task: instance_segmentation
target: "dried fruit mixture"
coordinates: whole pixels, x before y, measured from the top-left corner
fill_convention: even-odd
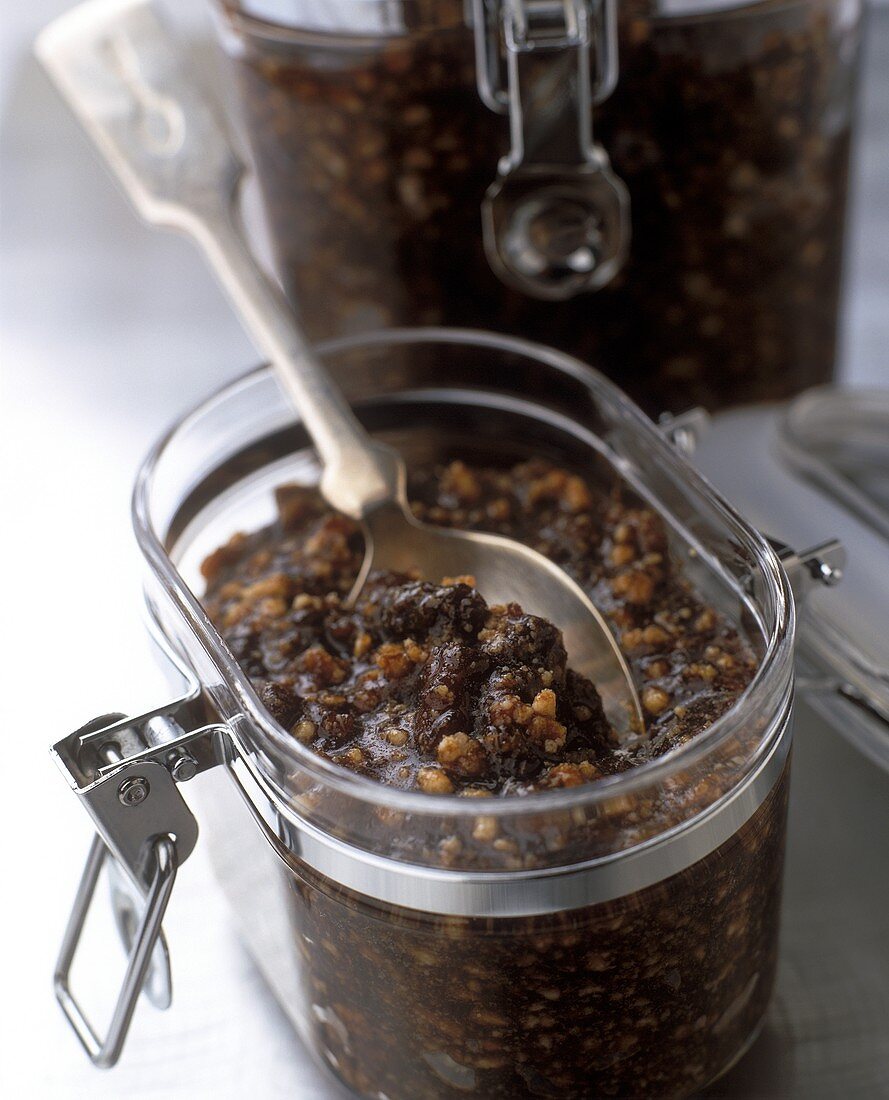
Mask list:
[[[595,685],[570,669],[558,625],[526,613],[516,604],[489,607],[469,578],[428,578],[378,573],[370,577],[353,609],[345,605],[364,553],[359,524],[330,510],[313,489],[291,486],[278,490],[278,521],[267,530],[236,536],[204,563],[208,610],[272,714],[299,741],[340,764],[394,786],[470,796],[505,795],[588,782],[669,750],[703,729],[732,704],[751,678],[756,660],[734,629],[695,595],[670,558],[664,526],[655,513],[620,495],[594,491],[581,476],[539,460],[506,469],[472,468],[457,460],[444,468],[415,472],[412,485],[413,512],[429,523],[498,532],[528,543],[571,572],[609,617],[637,680],[646,720],[644,735],[622,745],[609,729]]]

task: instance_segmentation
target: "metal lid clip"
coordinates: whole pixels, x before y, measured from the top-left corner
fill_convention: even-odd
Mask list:
[[[559,301],[607,285],[623,265],[630,245],[629,195],[623,182],[613,173],[607,153],[592,137],[592,108],[611,94],[617,80],[616,0],[472,0],[479,96],[490,109],[509,115],[511,148],[498,165],[498,177],[489,187],[482,208],[485,247],[491,267],[503,281],[533,297]]]
[[[118,1062],[140,992],[144,991],[158,1008],[167,1008],[171,1001],[170,963],[161,925],[180,865],[192,853],[198,836],[198,825],[176,786],[220,761],[215,726],[199,726],[188,732],[181,723],[195,720],[199,713],[197,692],[191,691],[177,702],[131,720],[119,713],[99,717],[53,746],[53,756],[93,820],[96,830],[63,939],[54,974],[55,996],[93,1064],[106,1069]],[[100,1038],[71,989],[70,973],[102,869],[109,863],[112,905],[118,930],[128,951],[127,966],[107,1032]]]

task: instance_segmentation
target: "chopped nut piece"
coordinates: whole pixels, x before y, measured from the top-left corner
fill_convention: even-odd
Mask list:
[[[462,504],[474,504],[480,499],[482,492],[481,485],[475,473],[462,462],[454,460],[444,471],[441,482],[443,490],[453,494]]]
[[[311,676],[315,683],[322,686],[342,683],[346,677],[346,665],[320,645],[316,645],[306,650],[302,656],[301,663],[303,670]]]
[[[491,816],[481,816],[475,819],[475,824],[472,833],[473,839],[482,843],[490,843],[496,838],[498,831],[498,824],[496,818]]]
[[[428,793],[441,794],[453,793],[454,787],[446,773],[436,768],[425,767],[420,769],[417,776],[417,782],[420,789]]]
[[[313,596],[306,593],[299,593],[293,600],[292,606],[295,611],[307,610],[323,610],[324,602],[319,596]]]
[[[664,711],[670,704],[670,696],[660,688],[648,687],[642,692],[642,702],[645,710],[654,715],[658,715]]]
[[[502,522],[506,521],[511,517],[512,509],[509,500],[504,497],[500,497],[488,502],[486,506],[486,512],[488,517],[492,520]]]
[[[562,494],[562,502],[569,511],[576,513],[590,508],[593,502],[589,490],[584,482],[579,476],[572,475],[567,478]]]
[[[612,549],[610,556],[612,563],[617,566],[622,566],[628,564],[635,559],[636,553],[632,546],[626,543],[616,543]]]
[[[385,643],[377,649],[375,659],[376,664],[388,679],[398,679],[407,675],[411,668],[412,662],[410,658],[406,653],[403,644],[393,643]]]
[[[483,746],[464,732],[444,736],[437,747],[437,757],[440,764],[450,771],[466,776],[476,776],[481,774],[487,766],[487,755]]]
[[[428,657],[428,651],[419,645],[411,639],[407,639],[404,644],[404,651],[409,660],[416,664],[423,663]]]
[[[459,837],[453,835],[442,839],[439,843],[439,852],[442,858],[442,861],[445,866],[451,866],[463,850],[463,844]],[[431,964],[434,965],[434,959]]]
[[[556,718],[556,705],[557,701],[555,693],[550,689],[542,689],[535,697],[532,704],[532,709],[536,714],[552,718]]]
[[[307,720],[301,720],[294,726],[292,731],[294,736],[303,743],[307,744],[311,742],[315,735],[316,727],[314,722]]]
[[[551,768],[544,778],[544,785],[550,787],[572,787],[591,782],[601,774],[590,762],[583,761],[579,763],[564,763],[558,764]]]
[[[714,612],[711,608],[706,608],[700,613],[695,621],[695,630],[703,632],[712,630],[716,624],[716,617]]]
[[[615,595],[625,597],[629,603],[640,605],[649,603],[654,595],[655,584],[650,575],[639,570],[629,572],[618,575],[612,582],[612,589]]]
[[[717,670],[713,665],[705,662],[692,662],[684,669],[684,675],[689,678],[698,678],[709,682],[714,680],[717,675]]]

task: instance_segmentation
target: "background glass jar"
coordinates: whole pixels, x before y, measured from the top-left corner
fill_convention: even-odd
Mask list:
[[[274,486],[317,474],[309,447],[268,370],[253,372],[192,412],[159,446],[140,476],[135,497],[136,532],[150,566],[149,603],[159,629],[198,683],[239,777],[239,790],[217,769],[207,774],[199,814],[217,871],[252,951],[310,1050],[362,1096],[456,1096],[589,1095],[589,1090],[686,1095],[725,1071],[753,1039],[767,1003],[774,973],[786,802],[793,618],[786,581],[770,548],[726,507],[643,416],[610,384],[560,353],[491,335],[423,330],[347,339],[322,347],[322,355],[367,425],[418,464],[455,454],[508,462],[541,451],[609,485],[617,476],[661,515],[669,533],[670,551],[702,594],[744,632],[759,658],[758,672],[739,702],[675,753],[581,788],[485,801],[483,819],[510,843],[501,846],[470,843],[481,816],[475,801],[394,789],[336,767],[284,733],[270,717],[200,607],[200,562],[235,530],[254,529],[272,515]],[[246,792],[255,820],[239,804]]]
[[[612,92],[595,49],[591,114],[596,147],[585,150],[595,162],[603,150],[628,193],[630,224],[621,229],[627,259],[603,285],[550,301],[495,274],[484,244],[483,209],[501,158],[510,151],[510,124],[504,114],[507,78],[498,64],[480,82],[473,9],[461,0],[351,0],[343,4],[218,0],[224,43],[235,64],[238,110],[255,163],[279,276],[315,338],[397,324],[476,324],[547,341],[606,371],[650,412],[782,397],[830,377],[834,368],[860,0],[619,0],[616,11],[619,77]],[[559,161],[576,175],[577,50],[538,50],[521,74],[527,156]],[[509,52],[498,33],[499,6],[486,4],[495,44],[501,55]],[[592,4],[591,35],[607,41],[599,4]],[[546,230],[532,226],[522,239],[527,243]]]

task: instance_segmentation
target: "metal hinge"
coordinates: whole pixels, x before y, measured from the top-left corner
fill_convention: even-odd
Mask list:
[[[486,106],[497,113],[506,114],[510,108],[510,94],[501,72],[502,45],[507,51],[519,53],[537,50],[563,50],[575,48],[593,51],[593,73],[589,86],[589,105],[599,105],[614,91],[618,76],[617,21],[616,0],[472,0],[472,23],[475,41],[477,84],[480,97]]]
[[[849,641],[848,637],[830,621],[821,620],[818,629],[799,634],[796,663],[804,662],[805,672],[797,675],[797,688],[815,701],[841,700],[857,709],[867,721],[867,729],[874,732],[863,741],[855,739],[857,746],[884,768],[886,757],[885,740],[889,730],[889,691],[884,671],[867,660]],[[775,540],[770,540],[787,572],[797,607],[802,607],[812,591],[822,586],[833,587],[842,581],[846,558],[845,550],[838,539],[830,539],[800,553]]]
[[[797,605],[801,604],[813,589],[819,586],[833,587],[842,580],[846,559],[845,549],[839,539],[833,538],[802,551],[796,551],[791,547],[775,539],[768,539],[775,550],[787,574]]]
[[[507,48],[523,51],[541,48],[563,49],[575,46],[590,46],[589,19],[591,5],[582,0],[504,0],[503,5],[506,16]]]
[[[678,414],[663,412],[658,419],[658,427],[661,432],[683,455],[690,456],[695,452],[698,443],[709,428],[711,420],[710,415],[703,407],[696,406]]]
[[[842,580],[846,557],[845,549],[839,539],[831,538],[802,551],[798,551],[779,540],[766,536],[769,543],[776,552],[789,579],[796,603],[800,605],[815,586],[833,587]],[[678,414],[662,413],[658,419],[658,428],[670,443],[686,456],[693,455],[701,438],[710,429],[711,415],[702,407],[696,406]]]

